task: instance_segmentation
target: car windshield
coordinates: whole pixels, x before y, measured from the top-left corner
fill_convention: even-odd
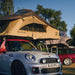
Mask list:
[[[36,51],[37,49],[31,42],[23,41],[7,41],[6,44],[7,51],[31,51],[32,50]]]
[[[40,50],[44,52],[49,52],[48,49],[47,45],[46,45],[42,43],[38,43],[37,46],[38,50]]]

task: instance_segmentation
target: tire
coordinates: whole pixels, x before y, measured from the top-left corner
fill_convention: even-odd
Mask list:
[[[72,64],[72,60],[70,58],[66,58],[65,60],[64,58],[64,65],[71,65]]]
[[[23,65],[20,61],[16,61],[12,64],[11,71],[11,75],[26,75],[26,73],[25,69]]]

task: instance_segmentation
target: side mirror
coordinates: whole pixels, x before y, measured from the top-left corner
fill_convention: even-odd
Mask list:
[[[6,49],[2,48],[0,48],[0,53],[6,53]]]

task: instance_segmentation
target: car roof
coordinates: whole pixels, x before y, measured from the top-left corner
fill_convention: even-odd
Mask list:
[[[21,39],[6,39],[6,41],[22,41],[31,42],[29,40]],[[1,39],[0,41],[1,43]]]

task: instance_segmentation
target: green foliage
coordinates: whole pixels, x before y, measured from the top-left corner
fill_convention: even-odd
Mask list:
[[[74,26],[70,32],[70,34],[72,38],[72,40],[75,36],[75,23]]]
[[[14,11],[14,9],[13,0],[0,0],[0,12],[2,16],[3,14],[3,16],[12,14]]]
[[[54,27],[57,29],[64,31],[67,31],[66,26],[68,25],[64,22],[66,21],[61,21],[61,16],[60,18],[61,12],[62,11],[56,11],[52,9],[44,8],[42,7],[44,6],[38,5],[37,6],[37,11],[34,12],[43,18],[47,21]]]
[[[0,12],[0,17],[2,17],[1,13]]]
[[[70,44],[71,46],[75,46],[75,37],[74,37],[71,42]]]
[[[72,38],[72,40],[71,45],[75,46],[75,23],[74,26],[70,32],[70,34]]]

